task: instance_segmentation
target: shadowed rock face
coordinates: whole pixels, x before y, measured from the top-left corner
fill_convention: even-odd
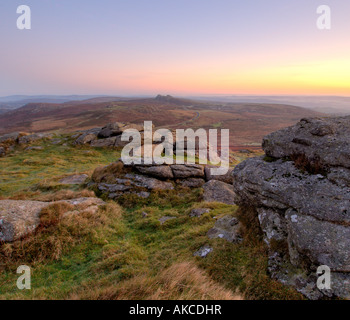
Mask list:
[[[252,158],[238,165],[233,172],[233,184],[236,195],[236,203],[243,207],[248,206],[255,208],[270,251],[269,256],[269,270],[272,276],[284,283],[295,287],[310,299],[318,299],[325,295],[330,297],[335,296],[346,298],[350,296],[350,171],[350,116],[324,119],[304,119],[294,126],[271,134],[264,138],[263,147],[267,157]],[[318,290],[316,284],[316,270],[321,264],[330,267],[334,279],[331,290]],[[274,243],[285,243],[286,251],[276,249]],[[303,271],[294,272],[295,267]]]

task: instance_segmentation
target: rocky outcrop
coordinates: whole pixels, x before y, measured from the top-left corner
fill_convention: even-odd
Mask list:
[[[4,157],[7,153],[13,150],[14,148],[18,143],[18,139],[20,138],[21,134],[17,132],[13,133],[11,133],[0,136],[0,157]]]
[[[21,145],[33,143],[33,142],[47,138],[48,139],[53,137],[53,134],[47,133],[37,133],[33,134],[14,132],[16,133],[11,133],[0,136],[0,157],[4,156],[13,150],[17,145]]]
[[[74,140],[73,144],[78,145],[87,145],[92,147],[121,148],[127,145],[130,141],[122,141],[121,138],[124,131],[129,129],[133,129],[140,132],[141,142],[140,150],[142,155],[144,152],[144,125],[138,124],[116,122],[108,124],[102,128],[95,128],[78,132],[71,136]],[[216,149],[211,144],[206,141],[200,141],[194,140],[194,154],[190,154],[191,158],[194,156],[198,158],[203,154],[210,155],[211,163],[220,163],[220,157]],[[188,156],[187,149],[188,142],[190,141],[191,137],[186,137],[184,142],[180,142],[176,141],[177,137],[176,130],[169,133],[172,143],[169,147],[173,149],[174,155],[177,155],[178,151],[183,149],[183,154],[179,155],[179,157]],[[162,143],[163,137],[159,132],[155,131],[153,132],[152,151],[161,143]],[[230,179],[232,175],[228,174],[226,176],[222,176],[223,182],[231,183]],[[201,176],[205,176],[203,172]],[[214,180],[215,176],[212,177]],[[154,129],[154,124],[152,128]]]
[[[72,205],[72,211],[64,213],[67,214],[77,214],[82,211],[88,211],[92,213],[96,212],[99,206],[106,204],[101,199],[97,198],[80,198],[78,199],[57,201],[55,202],[48,202],[16,200],[0,200],[0,242],[11,242],[21,238],[33,232],[40,225],[40,214],[42,210],[50,205],[57,203],[66,203]]]
[[[125,146],[128,142],[121,141],[121,137],[123,132],[128,129],[133,129],[137,130],[142,133],[144,129],[142,125],[138,124],[115,122],[116,123],[111,123],[102,128],[95,128],[87,130],[88,131],[79,132],[72,137],[75,139],[74,144],[79,145],[89,145],[93,147],[114,147],[116,148]]]
[[[107,126],[103,127],[102,129],[98,134],[98,138],[107,138],[117,136],[122,134],[125,130],[130,129],[134,129],[140,132],[144,131],[143,130],[143,126],[138,124],[129,124],[117,122],[106,125]]]
[[[236,167],[233,173],[233,182],[237,204],[243,207],[254,207],[270,251],[269,256],[269,269],[271,276],[286,284],[291,285],[310,299],[318,299],[324,296],[338,296],[344,298],[350,297],[350,181],[348,174],[350,167],[350,150],[348,142],[350,141],[350,117],[314,119],[303,119],[296,125],[271,134],[264,138],[263,145],[266,156],[247,160]],[[316,283],[316,269],[324,264],[332,270],[332,281],[331,290],[318,290]]]
[[[144,198],[149,196],[151,191],[160,190],[171,190],[178,186],[193,188],[204,187],[204,199],[207,201],[214,201],[223,202],[229,204],[234,204],[233,199],[234,193],[232,189],[232,185],[216,180],[211,180],[206,184],[206,177],[205,172],[209,172],[204,165],[189,164],[175,165],[161,165],[151,164],[124,165],[121,160],[108,166],[96,169],[92,176],[92,181],[89,185],[97,188],[101,193],[105,194],[112,199],[116,199],[126,194],[135,194]]]
[[[101,130],[103,128],[94,128],[83,132],[80,132],[72,136],[75,139],[74,144],[79,145],[83,145],[90,144],[94,141],[97,140],[98,134]]]
[[[19,138],[18,141],[19,144],[29,144],[39,140],[46,139],[51,139],[53,136],[53,134],[49,133],[37,133],[33,134],[25,135]]]

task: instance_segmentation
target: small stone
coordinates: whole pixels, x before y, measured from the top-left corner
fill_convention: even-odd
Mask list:
[[[136,194],[138,195],[138,196],[142,198],[146,199],[150,197],[150,193],[148,192],[143,191]]]
[[[193,209],[190,214],[189,216],[192,217],[201,217],[203,214],[211,212],[210,211],[210,209],[206,208],[200,208],[198,209]]]
[[[165,222],[166,222],[170,220],[172,220],[176,219],[176,217],[166,216],[165,216],[161,218],[160,217],[159,221],[162,226]]]
[[[240,231],[240,226],[239,222],[236,218],[229,216],[225,216],[225,217],[218,219],[214,227],[208,231],[207,235],[210,239],[219,238],[224,239],[230,242],[234,243],[241,242],[242,238],[239,231]]]
[[[32,146],[28,147],[25,149],[26,151],[35,150],[43,150],[43,147],[39,146]]]
[[[199,249],[199,250],[194,253],[194,256],[199,256],[197,257],[205,258],[208,254],[212,252],[214,250],[210,247],[208,246],[204,246]]]

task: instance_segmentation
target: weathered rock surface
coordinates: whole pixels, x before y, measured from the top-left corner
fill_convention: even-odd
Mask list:
[[[172,190],[174,187],[172,183],[170,182],[161,181],[157,179],[140,175],[134,174],[129,174],[125,175],[125,178],[130,179],[131,182],[136,186],[146,188],[150,190]]]
[[[171,168],[176,179],[181,179],[193,177],[204,178],[204,167],[200,165],[192,164],[186,164],[182,165],[171,165]]]
[[[214,180],[218,180],[226,183],[231,184],[233,183],[233,178],[232,176],[233,168],[230,167],[225,175],[212,175],[210,169],[215,168],[217,167],[212,165],[208,165],[206,166],[205,167],[205,175],[206,181]]]
[[[16,132],[12,133],[6,134],[2,136],[0,136],[0,144],[6,143],[10,144],[14,144],[17,143],[20,136],[20,133]]]
[[[243,207],[254,207],[270,251],[269,258],[269,271],[273,277],[288,285],[292,285],[299,291],[311,299],[318,299],[324,296],[338,296],[344,298],[350,297],[350,150],[349,146],[350,136],[350,117],[319,119],[304,119],[294,126],[271,134],[264,138],[263,147],[268,157],[252,158],[238,165],[233,172],[233,184],[236,195],[236,203]],[[316,270],[321,265],[327,265],[332,270],[332,290],[318,290],[316,283],[317,279]],[[278,242],[282,248],[287,250],[275,249]]]
[[[53,136],[53,134],[49,133],[34,133],[36,134],[27,135],[23,136],[18,139],[18,143],[21,144],[29,144],[42,139],[48,138],[52,138]]]
[[[199,257],[204,258],[210,253],[213,251],[213,248],[212,248],[208,246],[204,246],[199,249],[199,250],[194,253],[194,256],[198,256]]]
[[[82,211],[91,210],[95,212],[98,207],[105,204],[101,199],[95,198],[79,198],[79,199],[56,201],[58,202],[47,202],[20,200],[0,200],[0,241],[11,242],[27,235],[34,231],[40,225],[40,214],[42,209],[54,203],[67,203],[73,205],[75,210],[70,213],[78,213]]]
[[[112,137],[110,138],[100,139],[91,141],[91,144],[89,144],[93,147],[114,147],[116,142],[116,137]]]
[[[206,183],[203,187],[204,191],[204,201],[211,202],[220,202],[232,205],[236,204],[234,199],[235,195],[232,185],[216,180],[211,180]]]
[[[276,158],[290,157],[294,155],[304,155],[311,162],[317,162],[325,166],[350,168],[350,147],[349,143],[350,139],[350,116],[343,117],[303,119],[297,124],[293,126],[270,134],[263,139],[263,147],[266,155]]]
[[[193,217],[201,217],[203,214],[211,212],[210,211],[210,209],[206,208],[197,208],[199,209],[195,209],[191,210],[190,215],[188,216]]]
[[[15,132],[13,133],[11,133],[0,136],[0,157],[4,157],[7,153],[13,149],[16,144],[18,144],[18,140],[22,135],[21,133]]]
[[[95,133],[89,133],[87,132],[81,135],[76,139],[74,143],[78,145],[83,145],[91,143],[97,139],[97,134]]]
[[[137,166],[136,164],[135,169],[141,173],[147,175],[157,178],[166,180],[169,179],[173,179],[174,175],[172,170],[170,166],[162,165],[156,166],[158,165],[146,166],[148,165],[141,166]]]
[[[115,122],[115,123],[108,124],[107,126],[103,127],[101,131],[98,133],[98,137],[101,138],[106,138],[115,136],[120,135],[126,130],[129,129],[134,129],[140,132],[144,130],[143,125],[135,124],[128,124],[119,122]]]
[[[224,239],[230,242],[234,243],[241,242],[242,238],[240,234],[240,225],[238,219],[235,218],[231,216],[225,216],[217,220],[214,227],[208,231],[207,236],[211,239],[217,238]]]
[[[189,179],[177,180],[177,184],[178,183],[184,187],[193,188],[198,188],[202,187],[205,183],[205,180],[200,178],[187,178]]]
[[[75,139],[74,144],[79,145],[89,145],[93,147],[116,147],[116,148],[125,146],[128,142],[121,141],[121,136],[124,131],[128,129],[134,129],[143,132],[143,126],[138,124],[123,123],[119,122],[114,122],[116,123],[111,123],[102,128],[95,128],[84,131],[72,136]]]

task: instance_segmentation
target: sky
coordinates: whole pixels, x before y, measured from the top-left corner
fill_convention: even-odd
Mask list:
[[[171,94],[176,95],[205,94],[308,95],[335,95],[350,96],[350,1],[344,0],[187,0],[0,0],[0,95],[29,94],[77,94],[136,95]],[[31,8],[32,30],[17,30],[16,20],[20,16],[16,13],[18,5],[27,5]],[[316,25],[318,17],[316,10],[319,5],[330,5],[332,25],[330,30],[319,30]]]

